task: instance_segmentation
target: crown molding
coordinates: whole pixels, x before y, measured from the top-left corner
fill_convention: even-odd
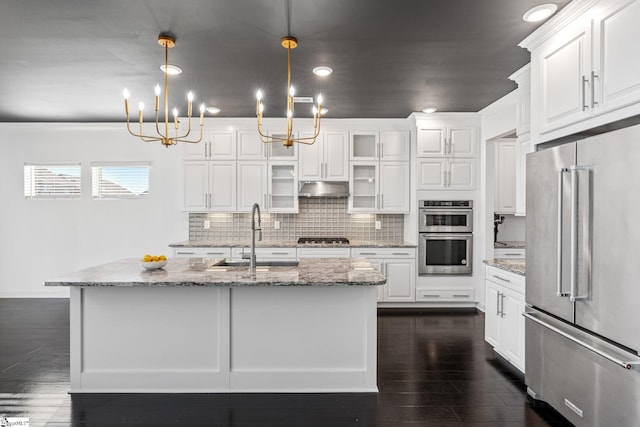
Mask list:
[[[522,41],[517,46],[527,49],[531,51],[570,24],[579,18],[590,9],[599,3],[603,3],[609,0],[574,0]]]

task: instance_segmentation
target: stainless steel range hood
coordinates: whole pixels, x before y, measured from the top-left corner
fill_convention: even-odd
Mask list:
[[[318,198],[347,198],[349,195],[349,182],[316,181],[300,181],[299,197]]]

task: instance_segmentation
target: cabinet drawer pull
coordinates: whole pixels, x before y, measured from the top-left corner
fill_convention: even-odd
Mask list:
[[[226,253],[222,252],[206,252],[207,255],[223,255]]]
[[[408,253],[403,253],[395,252],[391,254],[393,255],[400,256],[405,255],[403,256],[407,256],[410,254]]]
[[[457,298],[467,298],[470,296],[467,294],[453,294],[452,297]]]
[[[377,253],[369,252],[360,252],[359,255],[377,255]]]
[[[178,251],[177,251],[176,254],[183,255],[192,255],[196,253],[192,252]]]
[[[510,280],[497,275],[493,275],[493,277],[508,283],[512,283],[511,282]]]
[[[428,294],[423,294],[422,297],[425,298],[439,298],[442,296],[438,295]]]
[[[519,256],[523,254],[519,253],[504,253],[504,255],[509,256]]]
[[[287,252],[271,252],[272,255],[289,255],[289,253]]]

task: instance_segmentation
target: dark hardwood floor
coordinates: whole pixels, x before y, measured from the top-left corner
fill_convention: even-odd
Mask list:
[[[31,426],[256,426],[327,426],[331,427],[362,426],[394,427],[399,426],[492,426],[569,426],[562,417],[549,408],[535,408],[527,401],[523,380],[500,361],[483,339],[484,315],[476,312],[433,312],[404,314],[382,311],[378,318],[378,377],[379,393],[333,394],[113,394],[69,395],[69,340],[68,299],[0,299],[0,414],[29,417]]]

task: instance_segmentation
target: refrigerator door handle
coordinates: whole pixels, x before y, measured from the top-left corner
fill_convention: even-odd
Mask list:
[[[556,281],[557,287],[556,296],[561,297],[566,297],[570,295],[562,290],[562,269],[563,257],[562,253],[563,221],[563,198],[564,194],[563,189],[563,181],[564,173],[569,169],[563,168],[558,171],[558,179],[557,192],[558,196],[557,203],[558,203],[557,210],[557,226],[558,230],[557,235],[557,276]]]
[[[526,318],[536,323],[545,328],[550,330],[600,356],[608,360],[625,369],[629,370],[640,367],[640,361],[628,361],[622,360],[604,351],[594,347],[588,343],[583,341],[579,338],[556,327],[532,315],[533,313],[524,311],[522,315]]]
[[[573,302],[587,299],[589,295],[578,295],[579,269],[580,268],[578,254],[579,249],[578,245],[579,229],[579,210],[580,206],[579,193],[581,185],[584,189],[581,194],[588,194],[589,190],[589,170],[582,166],[573,166],[570,168],[571,184],[571,213],[570,246],[570,290],[569,299]],[[586,180],[579,179],[580,175],[587,173]],[[588,220],[588,215],[584,215],[583,222]],[[584,258],[582,262],[583,267],[587,265]],[[588,256],[589,251],[581,251]],[[583,277],[588,277],[588,274]]]

